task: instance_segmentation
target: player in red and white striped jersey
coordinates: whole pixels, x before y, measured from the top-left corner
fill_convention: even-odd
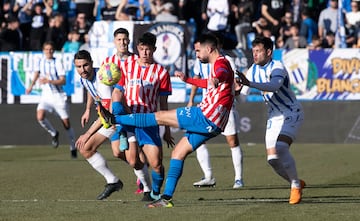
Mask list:
[[[153,54],[156,49],[156,36],[150,33],[144,33],[137,45],[138,55],[133,57],[133,59],[129,59],[124,62],[122,70],[123,75],[113,92],[113,102],[119,99],[123,94],[126,99],[126,103],[132,113],[151,113],[159,110],[167,110],[168,106],[167,99],[172,91],[169,72],[163,67],[153,61]],[[148,162],[152,169],[152,193],[153,197],[158,196],[164,180],[164,168],[162,162],[162,142],[159,133],[159,127],[155,126],[150,128],[138,128],[132,129],[135,133],[137,141]],[[174,144],[171,136],[169,127],[165,128],[164,140],[170,145]],[[151,194],[144,189],[144,201],[147,194]]]

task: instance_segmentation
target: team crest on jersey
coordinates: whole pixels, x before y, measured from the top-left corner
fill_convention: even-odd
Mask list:
[[[149,31],[157,36],[157,40],[156,45],[157,48],[154,54],[154,58],[156,62],[164,66],[167,66],[176,63],[180,58],[181,60],[182,45],[184,42],[184,30],[182,26],[178,24],[166,23],[160,24],[150,27]]]

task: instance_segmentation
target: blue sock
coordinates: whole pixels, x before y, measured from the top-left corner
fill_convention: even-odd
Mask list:
[[[178,181],[182,174],[184,163],[184,161],[183,160],[171,159],[170,161],[169,172],[168,170],[163,196],[165,199],[168,198],[172,198],[174,192],[177,185]]]
[[[161,173],[158,173],[153,170],[152,171],[152,189],[154,194],[158,195],[160,192],[160,190],[163,184],[164,179],[164,175],[163,168]]]
[[[126,113],[123,105],[121,102],[113,102],[112,105],[112,113],[115,115],[119,115],[124,114]]]
[[[117,116],[115,118],[115,122],[119,124],[131,126],[140,127],[148,127],[157,126],[158,124],[155,117],[155,113],[135,113],[137,114],[132,114]]]

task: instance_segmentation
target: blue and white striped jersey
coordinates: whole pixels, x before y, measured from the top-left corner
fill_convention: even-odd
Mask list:
[[[250,85],[262,91],[261,92],[270,112],[277,112],[281,113],[295,111],[301,108],[301,104],[297,100],[295,95],[290,86],[290,81],[288,73],[284,65],[280,61],[270,60],[266,65],[262,66],[254,64],[250,67],[248,71],[246,76],[250,82],[255,82],[255,85]],[[278,87],[274,87],[274,84],[270,84],[270,79],[278,79],[282,84]],[[257,86],[256,83],[261,83]]]

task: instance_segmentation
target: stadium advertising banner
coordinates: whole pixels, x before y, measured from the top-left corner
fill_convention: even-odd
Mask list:
[[[35,84],[30,94],[26,94],[25,91],[29,86],[34,77],[34,65],[38,65],[38,61],[43,56],[42,52],[11,52],[7,53],[0,53],[0,57],[2,66],[6,66],[6,68],[2,68],[2,76],[6,75],[7,81],[3,83],[1,88],[2,96],[2,103],[6,103],[10,104],[17,103],[25,104],[30,103],[38,103],[41,92],[41,88],[39,84]],[[83,102],[83,90],[80,81],[80,77],[76,72],[73,63],[73,53],[64,53],[56,52],[54,55],[56,59],[60,59],[66,72],[66,83],[63,87],[67,95],[71,97],[71,103],[79,103]]]
[[[289,51],[278,51],[275,58],[283,61],[289,73],[290,77],[291,85],[299,100],[360,100],[360,54],[358,49],[330,49],[318,50],[296,49]]]

